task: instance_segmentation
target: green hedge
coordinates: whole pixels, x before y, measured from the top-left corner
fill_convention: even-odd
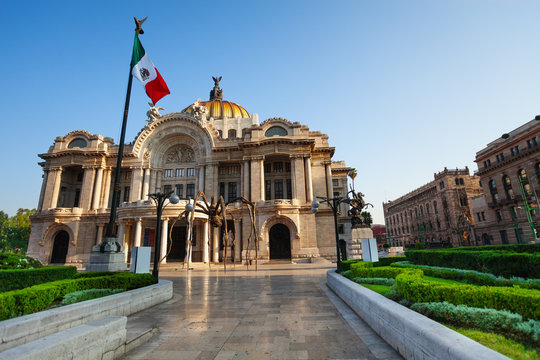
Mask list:
[[[527,288],[540,290],[540,279],[526,279],[518,277],[513,277],[509,279],[502,277],[498,277],[490,273],[485,273],[472,270],[467,270],[443,267],[424,265],[420,265],[412,264],[406,261],[393,263],[391,266],[395,267],[412,268],[422,269],[425,275],[454,280],[471,284],[491,286],[503,286],[508,287],[517,286]]]
[[[540,243],[536,244],[523,244],[501,245],[477,246],[462,247],[450,249],[445,249],[448,251],[458,250],[479,251],[502,251],[522,253],[540,253]]]
[[[4,320],[13,317],[32,313],[46,309],[56,300],[60,299],[66,294],[81,290],[92,289],[103,289],[105,288],[116,289],[120,288],[128,290],[150,285],[157,282],[154,277],[149,274],[117,273],[116,274],[107,276],[62,280],[42,284],[23,289],[0,293],[0,320]]]
[[[482,308],[490,308],[500,310],[507,310],[521,315],[525,318],[530,318],[536,320],[540,320],[540,291],[531,289],[462,285],[455,285],[436,283],[423,279],[423,274],[421,270],[417,270],[413,273],[406,271],[396,276],[396,287],[398,292],[411,302],[441,302],[446,301],[455,305],[463,304],[468,306]],[[408,269],[397,268],[396,269],[406,270]]]
[[[77,272],[76,267],[72,266],[54,266],[52,267],[44,267],[32,269],[24,269],[0,270],[0,292],[4,292],[14,290],[21,289],[43,283],[66,279],[73,278]]]
[[[406,268],[390,267],[373,267],[368,261],[363,263],[357,263],[351,265],[351,278],[390,278],[394,278],[398,275],[404,272],[421,272],[421,270],[410,269]]]
[[[491,251],[457,250],[412,250],[405,253],[408,260],[414,264],[436,266],[473,270],[491,273],[498,276],[510,277],[515,276],[527,278],[540,278],[540,254],[522,253],[499,251],[495,250]]]
[[[447,302],[439,302],[435,303],[416,303],[411,306],[411,309],[437,321],[449,323],[457,326],[471,328],[479,329],[483,331],[495,332],[518,341],[536,346],[540,346],[540,322],[535,320],[524,321],[521,315],[504,310],[500,310],[470,307],[465,305],[454,305]]]
[[[89,289],[83,290],[73,292],[65,295],[61,301],[61,305],[68,305],[84,301],[98,298],[115,294],[126,291],[123,289]]]
[[[341,262],[342,266],[342,271],[347,271],[351,269],[351,265],[353,264],[360,263],[372,263],[372,266],[375,267],[387,266],[395,262],[401,261],[405,261],[407,257],[404,256],[400,257],[385,257],[379,258],[378,262],[365,262],[361,259],[347,260],[345,260]]]
[[[0,269],[4,270],[5,269],[25,269],[38,268],[43,266],[39,261],[25,255],[6,252],[0,252]]]

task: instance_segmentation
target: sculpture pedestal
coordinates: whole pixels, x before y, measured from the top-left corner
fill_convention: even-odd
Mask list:
[[[94,246],[88,265],[86,267],[86,271],[90,272],[113,271],[127,271],[127,266],[122,245],[118,250],[117,239],[113,237],[109,238],[104,238],[102,244]]]
[[[347,259],[351,260],[354,259],[362,259],[362,239],[366,239],[373,238],[373,231],[369,228],[353,228],[351,230],[350,237],[345,240],[347,244]]]

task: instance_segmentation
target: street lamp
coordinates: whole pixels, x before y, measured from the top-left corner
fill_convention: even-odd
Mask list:
[[[321,199],[321,202],[315,200],[312,202],[312,206],[311,210],[315,215],[319,209],[320,203],[325,203],[329,205],[333,212],[335,229],[336,252],[337,256],[337,272],[341,272],[341,258],[339,244],[339,239],[337,217],[340,203],[345,203],[349,204],[350,200],[349,198],[343,197],[330,198],[322,197],[317,196],[318,199]]]
[[[148,194],[149,197],[154,200],[156,204],[157,212],[157,218],[155,235],[154,248],[154,261],[152,274],[157,280],[158,278],[160,257],[161,239],[161,219],[163,208],[168,204],[164,204],[166,200],[173,204],[177,204],[179,201],[179,197],[174,194],[173,196],[174,191],[170,191],[166,193],[160,193]]]

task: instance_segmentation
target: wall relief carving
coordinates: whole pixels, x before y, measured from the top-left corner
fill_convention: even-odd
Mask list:
[[[186,145],[177,146],[168,152],[166,156],[166,163],[189,163],[195,161],[195,154],[192,148]]]

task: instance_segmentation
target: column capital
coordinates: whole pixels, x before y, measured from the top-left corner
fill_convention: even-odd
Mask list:
[[[63,170],[62,166],[50,166],[48,167],[47,167],[43,170],[52,171],[61,171]]]
[[[302,159],[304,158],[304,154],[291,154],[290,153],[289,158],[294,159]]]
[[[322,161],[322,164],[325,165],[331,165],[332,163],[332,161],[330,160],[329,160]]]
[[[265,156],[263,155],[248,155],[243,157],[243,160],[264,160],[265,158]]]
[[[101,165],[97,165],[91,164],[93,165],[84,165],[83,164],[82,169],[96,169],[101,167]]]
[[[305,158],[309,158],[308,159],[312,157],[313,156],[309,153],[305,154],[303,154],[304,159]]]

